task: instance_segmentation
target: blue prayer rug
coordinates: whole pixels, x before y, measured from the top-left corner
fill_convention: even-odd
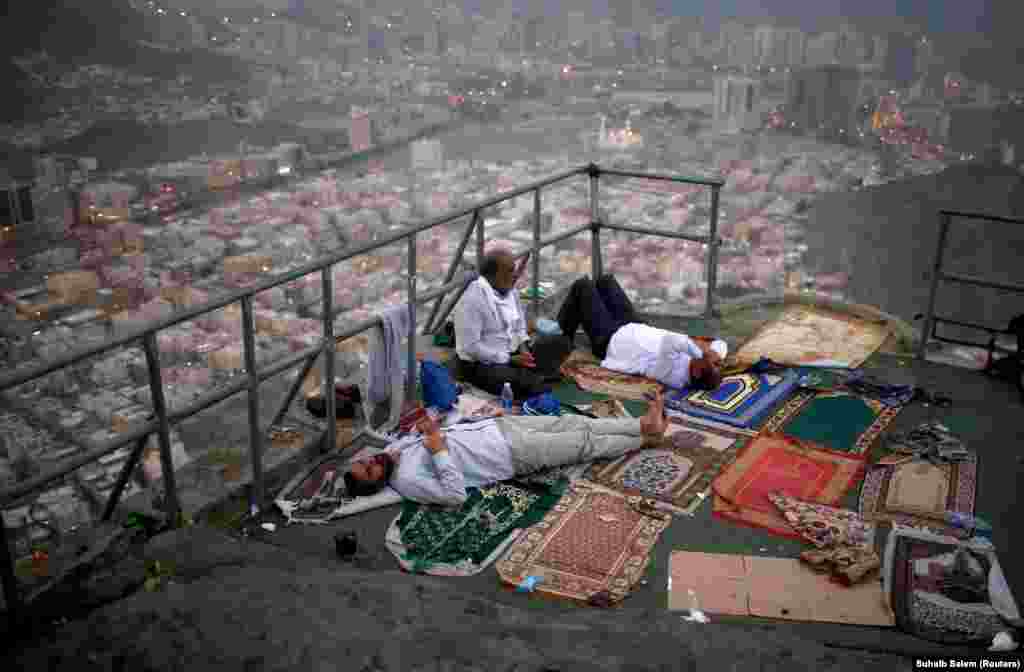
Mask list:
[[[724,377],[721,385],[715,390],[711,391],[689,388],[682,390],[670,390],[666,396],[666,406],[673,410],[693,416],[721,422],[735,427],[752,428],[798,387],[800,378],[798,370],[790,369],[774,373],[738,373]]]

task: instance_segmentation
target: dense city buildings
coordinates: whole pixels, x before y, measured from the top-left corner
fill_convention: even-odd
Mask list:
[[[840,141],[843,136],[854,133],[858,129],[857,109],[860,86],[860,74],[856,69],[839,65],[824,65],[799,69],[793,72],[788,82],[787,100],[788,118],[800,128],[808,132],[819,134]]]

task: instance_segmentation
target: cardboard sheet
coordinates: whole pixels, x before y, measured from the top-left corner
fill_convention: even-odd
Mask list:
[[[831,582],[827,575],[817,573],[801,564],[798,560],[750,556],[673,552],[670,559],[669,610],[687,610],[691,608],[690,588],[695,591],[700,609],[709,614],[743,615],[801,621],[827,622],[890,627],[894,625],[893,614],[885,603],[881,583],[875,579],[849,588]]]

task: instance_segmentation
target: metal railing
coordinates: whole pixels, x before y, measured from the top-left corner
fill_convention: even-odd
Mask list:
[[[928,341],[932,339],[938,341],[967,346],[987,347],[991,353],[996,348],[994,334],[1009,334],[1008,330],[993,328],[980,324],[961,321],[935,315],[935,307],[940,282],[963,284],[1024,294],[1024,285],[997,282],[977,277],[947,273],[942,270],[949,229],[954,217],[991,223],[1024,225],[1024,220],[984,214],[963,212],[948,210],[941,210],[938,240],[933,265],[929,298],[920,342],[918,347],[917,358],[921,360],[926,358]],[[956,339],[942,337],[937,334],[937,328],[940,323],[987,332],[993,336],[988,345]]]
[[[80,455],[65,459],[45,473],[0,490],[0,509],[8,508],[19,500],[59,480],[74,471],[134,442],[135,446],[118,477],[103,509],[102,520],[110,519],[152,433],[157,433],[163,478],[164,510],[171,525],[178,525],[180,509],[171,452],[170,427],[244,390],[248,394],[249,448],[253,472],[252,500],[258,508],[264,503],[263,442],[268,429],[281,420],[317,359],[325,355],[323,390],[327,419],[336,417],[336,397],[333,393],[336,344],[382,324],[378,315],[335,333],[334,320],[347,309],[333,307],[333,265],[402,241],[407,241],[407,304],[411,310],[408,345],[407,395],[414,393],[416,377],[416,305],[435,302],[423,332],[432,333],[452,311],[471,281],[478,276],[474,271],[457,272],[474,230],[478,264],[484,253],[485,230],[484,211],[498,204],[531,193],[534,198],[531,314],[538,316],[539,307],[540,250],[586,231],[591,231],[593,277],[602,275],[600,232],[602,228],[692,241],[708,244],[706,316],[713,316],[718,253],[717,218],[721,181],[601,169],[597,164],[588,164],[498,195],[348,251],[336,253],[292,271],[179,312],[95,346],[79,349],[67,355],[0,375],[0,392],[85,360],[141,340],[146,357],[154,418],[136,425],[112,439],[98,443],[44,422],[58,437],[84,449]],[[245,375],[205,394],[183,408],[172,410],[167,407],[160,370],[157,332],[236,303],[241,303]],[[702,185],[712,189],[709,236],[703,237],[603,223],[599,217],[599,177],[604,175]],[[321,275],[323,335],[320,342],[258,370],[256,356],[253,296],[318,271]],[[541,235],[541,190],[578,175],[589,176],[591,222],[542,239]],[[416,244],[418,234],[471,215],[472,219],[447,270],[443,285],[421,294],[417,293]],[[262,382],[302,363],[303,368],[269,424],[262,428],[259,417],[259,389]],[[24,604],[14,568],[5,520],[0,515],[0,575],[10,618],[15,619]],[[336,444],[336,423],[328,421],[321,439],[331,450]],[[455,291],[438,319],[444,296]]]

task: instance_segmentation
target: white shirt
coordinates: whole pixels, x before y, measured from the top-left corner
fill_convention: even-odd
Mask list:
[[[447,451],[434,455],[424,445],[422,436],[408,437],[388,450],[394,453],[401,450],[397,465],[390,481],[391,487],[404,497],[421,503],[459,506],[467,499],[466,488],[483,486],[507,480],[516,476],[509,443],[493,418],[477,422],[465,423],[441,430],[446,439]]]
[[[455,312],[454,321],[456,340],[456,353],[461,360],[489,364],[508,364],[511,355],[528,337],[524,312],[517,293],[514,289],[504,298],[499,297],[485,278],[481,277],[469,285]]]
[[[703,358],[703,350],[688,336],[638,323],[630,323],[617,330],[611,338],[602,367],[628,374],[638,374],[652,378],[670,387],[681,389],[687,387],[690,381],[689,365],[692,360]],[[726,357],[727,347],[723,340],[715,340],[710,347],[722,357]]]

